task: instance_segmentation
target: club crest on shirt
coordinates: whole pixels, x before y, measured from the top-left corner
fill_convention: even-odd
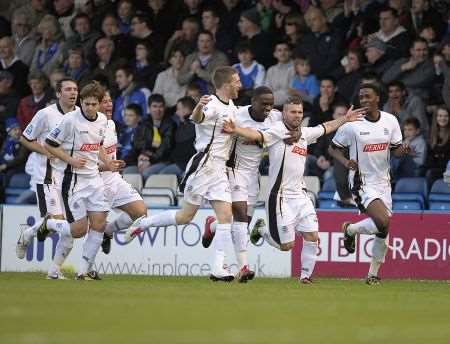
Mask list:
[[[54,138],[57,138],[61,131],[59,128],[55,128],[50,132],[50,136]]]
[[[26,134],[31,135],[33,129],[33,125],[30,124],[27,128],[25,132]]]

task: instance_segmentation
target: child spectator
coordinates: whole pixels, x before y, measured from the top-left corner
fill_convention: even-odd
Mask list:
[[[396,181],[401,178],[408,177],[415,177],[420,175],[420,171],[425,162],[425,156],[427,148],[426,142],[421,132],[421,128],[419,120],[414,117],[408,117],[403,122],[404,142],[409,144],[412,149],[412,153],[401,157],[392,157],[391,162],[391,170],[394,181]]]
[[[240,63],[232,65],[238,71],[242,85],[242,89],[244,92],[263,85],[265,77],[266,72],[264,66],[260,64],[254,60],[254,54],[252,51],[250,44],[244,42],[239,45],[237,49],[237,53]]]
[[[15,118],[8,118],[6,121],[6,125],[7,137],[1,148],[0,155],[0,203],[4,201],[4,190],[8,184],[11,177],[15,174],[24,170],[25,163],[27,156],[27,151],[20,143],[20,139],[22,132],[19,124]]]
[[[300,93],[303,100],[312,103],[314,98],[320,93],[320,86],[318,81],[315,75],[311,74],[311,68],[309,60],[306,56],[298,55],[294,61],[295,74],[294,78],[292,82],[292,89]]]
[[[123,121],[124,119],[124,126],[120,133],[118,140],[118,148],[117,153],[118,159],[126,161],[126,165],[133,166],[137,165],[137,156],[138,155],[134,154],[133,145],[134,136],[137,128],[142,117],[142,111],[140,106],[136,104],[130,104],[125,107]]]

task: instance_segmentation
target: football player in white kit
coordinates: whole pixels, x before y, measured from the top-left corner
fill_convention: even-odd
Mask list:
[[[259,167],[263,154],[263,146],[258,142],[248,140],[239,136],[234,138],[234,142],[228,163],[228,175],[231,189],[233,221],[231,229],[232,239],[238,263],[239,271],[237,278],[241,283],[254,278],[254,272],[249,269],[247,253],[248,239],[248,226],[253,215],[259,191]],[[254,89],[250,106],[239,107],[235,121],[237,126],[254,129],[265,130],[275,121],[281,119],[281,112],[273,110],[274,98],[272,90],[264,85]],[[209,247],[214,237],[217,223],[212,215],[206,218],[204,233],[202,237],[202,244],[205,248]]]
[[[118,143],[115,123],[112,119],[112,113],[113,105],[111,97],[107,90],[100,105],[100,112],[106,115],[108,122],[103,147],[106,156],[101,158],[104,163],[99,166],[104,184],[106,197],[112,210],[113,208],[122,210],[121,214],[111,222],[106,225],[102,245],[102,249],[105,254],[110,253],[112,235],[116,231],[126,229],[137,219],[147,214],[147,209],[143,200],[139,193],[128,183],[120,175],[119,171],[125,167],[125,162],[121,160],[116,160],[117,141]]]
[[[342,226],[345,239],[344,243],[346,250],[350,253],[355,253],[355,238],[357,233],[375,235],[372,251],[372,257],[368,275],[365,282],[370,285],[375,285],[380,283],[378,271],[385,258],[388,249],[387,240],[390,217],[392,213],[392,207],[391,188],[389,171],[390,151],[396,156],[410,153],[409,145],[403,145],[401,130],[396,117],[391,114],[379,110],[379,88],[372,84],[365,84],[360,87],[359,94],[360,104],[368,109],[363,121],[346,124],[339,129],[333,139],[329,151],[330,155],[340,162],[350,170],[349,181],[354,199],[361,211],[367,214],[368,218],[356,223],[345,222]],[[345,158],[342,149],[349,148],[350,159]]]
[[[51,131],[45,141],[47,150],[57,158],[52,161],[52,166],[64,175],[56,186],[60,189],[66,221],[45,218],[38,230],[44,238],[52,229],[60,234],[60,240],[67,237],[80,238],[87,233],[82,250],[82,255],[76,278],[82,280],[91,278],[88,274],[102,241],[106,223],[106,218],[109,207],[105,197],[103,181],[98,170],[99,151],[103,144],[107,125],[107,117],[98,112],[105,91],[98,82],[93,81],[85,86],[81,91],[80,96],[82,108],[71,112],[66,115],[56,128]]]
[[[45,147],[45,140],[50,131],[56,127],[62,119],[65,114],[79,108],[75,106],[78,95],[78,89],[76,81],[70,78],[63,78],[56,84],[56,95],[58,99],[57,103],[44,108],[37,112],[24,131],[21,139],[21,143],[32,152],[27,163],[28,164],[33,164],[32,168],[33,172],[31,182],[36,192],[41,219],[32,226],[21,232],[16,247],[16,254],[19,259],[23,259],[28,245],[33,237],[35,237],[44,217],[48,216],[51,218],[63,220],[64,218],[63,211],[60,199],[60,195],[55,186],[55,182],[58,177],[58,173],[53,169],[50,162],[54,157]],[[52,266],[49,269],[47,277],[50,279],[56,279],[63,278],[60,268],[65,258],[69,253],[73,245],[73,241],[67,241],[65,242],[60,240],[57,244]],[[38,236],[38,240],[46,239]]]
[[[238,93],[241,86],[239,75],[232,67],[225,66],[216,68],[211,79],[216,89],[216,94],[202,97],[191,115],[191,119],[196,125],[196,140],[195,145],[197,152],[191,159],[186,168],[186,172],[179,189],[184,193],[184,201],[182,209],[166,211],[149,217],[144,217],[135,221],[127,231],[125,237],[125,241],[130,241],[145,228],[156,226],[165,226],[190,223],[203,201],[207,200],[211,203],[218,221],[215,237],[215,255],[210,279],[214,281],[231,281],[235,278],[229,271],[224,268],[225,254],[225,247],[231,244],[231,222],[232,218],[230,185],[228,181],[226,163],[229,158],[233,137],[223,131],[224,120],[234,119],[237,109],[232,100],[238,97]]]
[[[361,117],[364,110],[360,109],[356,110],[350,109],[343,118],[324,123],[315,127],[300,127],[303,116],[303,107],[302,100],[298,97],[292,97],[283,107],[283,120],[275,123],[268,129],[261,131],[246,128],[236,127],[235,123],[229,122],[224,123],[224,130],[261,143],[268,147],[270,164],[269,171],[269,192],[266,202],[266,211],[269,221],[268,230],[261,219],[260,225],[255,227],[251,234],[251,242],[257,242],[262,235],[269,244],[283,251],[291,250],[295,243],[295,232],[300,233],[303,237],[303,245],[301,257],[301,271],[300,282],[307,284],[312,283],[311,277],[316,259],[318,243],[318,221],[314,207],[307,193],[303,177],[304,169],[307,153],[307,145],[313,143],[321,136],[335,130],[341,125],[348,121],[355,121]],[[289,131],[294,131],[301,130],[300,139],[292,144],[285,143],[284,139],[288,136]]]

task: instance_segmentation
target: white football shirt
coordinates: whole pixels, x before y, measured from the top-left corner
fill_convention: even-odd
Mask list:
[[[264,152],[263,145],[258,142],[251,141],[239,135],[234,141],[234,144],[231,152],[230,161],[234,169],[245,170],[251,172],[257,172]],[[282,118],[278,110],[272,110],[264,121],[258,121],[252,118],[250,112],[251,106],[245,106],[238,109],[235,120],[236,126],[244,128],[250,128],[256,130],[263,131],[269,129],[272,124]]]
[[[60,122],[63,119],[64,113],[59,103],[56,103],[39,110],[34,116],[23,132],[23,137],[30,142],[35,140],[39,143],[43,145],[50,131],[56,127]],[[48,184],[52,183],[52,168],[47,156],[33,151],[28,158],[32,163],[33,165],[32,184]]]
[[[107,120],[107,126],[104,139],[103,144],[104,149],[109,160],[116,160],[117,141],[118,142],[115,122],[112,120]],[[104,171],[100,173],[104,181],[105,185],[109,183],[115,176],[120,175],[118,172]]]
[[[400,127],[396,117],[386,112],[380,111],[380,117],[376,122],[370,121],[366,118],[361,121],[349,122],[340,127],[336,133],[332,141],[336,146],[341,148],[348,147],[350,159],[355,160],[358,164],[360,181],[362,185],[371,184],[389,184],[390,180],[389,170],[390,166],[390,149],[397,147],[402,144],[402,136]],[[355,183],[355,171],[349,171],[349,182],[352,187]]]
[[[264,140],[264,144],[268,147],[270,164],[269,169],[269,192],[273,195],[279,194],[281,197],[292,198],[307,197],[306,193],[302,190],[306,188],[303,177],[307,153],[307,145],[315,143],[317,139],[325,133],[325,128],[321,125],[314,127],[301,127],[301,136],[298,142],[291,144],[286,144],[283,140],[288,137],[288,130],[283,121],[279,121],[272,124],[270,128],[261,132]]]
[[[208,160],[220,161],[224,163],[228,160],[233,140],[233,136],[223,132],[223,124],[225,120],[230,120],[234,121],[237,109],[232,100],[230,99],[228,104],[223,102],[216,96],[212,94],[211,99],[203,109],[204,118],[202,122],[195,125],[196,134],[195,147],[198,152],[202,152],[206,150],[209,144],[208,154],[210,158]]]
[[[57,171],[64,172],[66,169],[70,172],[85,175],[96,175],[99,173],[98,168],[98,155],[100,147],[103,143],[107,126],[107,117],[101,113],[97,113],[96,119],[90,119],[83,113],[81,109],[67,113],[57,127],[52,130],[48,135],[46,141],[49,145],[56,146],[62,146],[66,153],[75,158],[83,158],[87,159],[86,165],[81,168],[74,168],[63,161],[58,159],[52,161],[52,165]]]

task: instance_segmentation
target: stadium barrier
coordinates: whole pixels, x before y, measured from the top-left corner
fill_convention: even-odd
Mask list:
[[[116,233],[109,256],[101,252],[97,255],[96,268],[101,274],[132,274],[170,276],[205,276],[210,273],[213,252],[212,248],[204,249],[201,245],[201,235],[206,217],[213,214],[211,209],[201,209],[192,223],[186,225],[152,228],[128,244],[123,244],[123,233]],[[446,213],[395,213],[392,219],[389,243],[391,248],[388,252],[386,264],[382,267],[382,276],[386,278],[450,279],[450,216]],[[320,237],[321,241],[315,276],[361,278],[366,274],[369,267],[372,238],[368,236],[361,236],[357,245],[356,255],[348,255],[343,246],[343,237],[340,231],[340,224],[345,221],[358,221],[362,217],[351,211],[319,211]],[[49,237],[45,243],[38,243],[35,239],[29,247],[25,259],[19,260],[14,253],[19,227],[33,224],[39,215],[35,206],[18,206],[6,205],[2,207],[0,271],[46,271],[50,264],[58,238],[57,234]],[[251,267],[261,277],[283,277],[298,276],[300,268],[301,239],[299,239],[293,252],[280,252],[263,242],[258,246],[249,245],[249,258]],[[66,263],[67,266],[77,266],[81,251],[82,240],[76,240],[73,250]],[[234,253],[232,247],[227,247],[227,254],[229,261],[234,262]],[[265,217],[264,209],[257,209],[254,218]],[[229,266],[233,272],[237,272],[237,266],[233,264]],[[109,220],[113,219],[118,213],[111,212]],[[151,209],[152,213],[163,211]]]

